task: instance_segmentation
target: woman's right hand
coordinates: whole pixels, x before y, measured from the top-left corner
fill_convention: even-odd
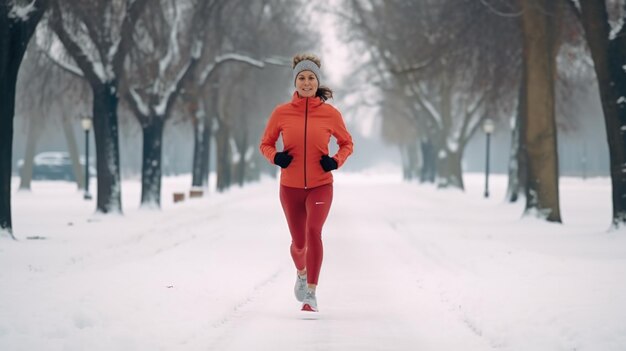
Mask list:
[[[280,152],[277,152],[274,157],[274,163],[282,168],[286,168],[291,162],[293,158],[294,157],[290,155],[289,156],[288,151],[284,151]]]

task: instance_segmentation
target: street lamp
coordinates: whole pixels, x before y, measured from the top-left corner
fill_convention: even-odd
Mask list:
[[[488,118],[483,121],[482,128],[486,135],[486,152],[485,175],[485,184],[484,197],[487,198],[489,197],[489,185],[488,181],[489,175],[490,148],[490,136],[493,132],[495,127],[492,119]]]
[[[89,132],[92,127],[92,119],[86,116],[81,119],[81,123],[82,127],[85,132],[85,188],[84,199],[89,200],[93,198],[89,192],[89,136]]]

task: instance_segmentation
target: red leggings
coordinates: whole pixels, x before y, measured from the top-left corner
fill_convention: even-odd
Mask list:
[[[313,188],[304,189],[280,186],[280,199],[292,238],[290,251],[297,270],[307,269],[307,284],[317,284],[323,257],[322,228],[330,210],[333,194],[332,184],[328,184]]]

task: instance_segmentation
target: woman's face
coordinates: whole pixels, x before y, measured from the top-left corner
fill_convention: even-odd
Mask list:
[[[314,73],[310,71],[302,71],[297,75],[296,80],[296,88],[298,93],[300,97],[314,97],[318,88],[318,81]]]

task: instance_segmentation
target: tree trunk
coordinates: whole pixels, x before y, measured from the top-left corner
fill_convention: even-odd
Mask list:
[[[519,168],[519,159],[520,151],[519,147],[520,131],[518,126],[520,117],[517,115],[515,125],[511,132],[511,145],[508,169],[508,183],[507,187],[506,200],[511,203],[516,202],[519,196],[520,189]]]
[[[261,160],[257,157],[261,154],[253,151],[256,149],[254,145],[249,146],[250,150],[251,157],[247,160],[246,165],[246,172],[245,181],[248,183],[254,182],[259,180],[261,172],[260,165],[262,165],[264,160]]]
[[[591,0],[581,0],[581,19],[593,60],[598,83],[603,110],[609,148],[613,208],[612,221],[612,227],[617,228],[626,226],[626,70],[626,28],[622,27],[618,34],[611,38],[606,5],[605,1]]]
[[[246,176],[246,172],[247,164],[243,153],[242,153],[236,165],[235,174],[236,172],[236,179],[237,183],[241,188],[245,184]]]
[[[408,152],[409,158],[409,162],[410,174],[411,180],[416,179],[418,176],[420,172],[419,166],[420,164],[419,156],[420,157],[418,142],[413,142],[408,146],[409,148]]]
[[[246,152],[248,147],[247,142],[247,127],[244,131],[244,139],[239,145],[239,159],[236,167],[236,176],[237,182],[240,187],[243,187],[244,183],[245,183],[247,163],[246,160]]]
[[[403,173],[403,180],[408,181],[412,180],[411,179],[410,169],[409,162],[410,164],[409,157],[408,146],[406,145],[399,145],[400,152],[401,156],[402,167]]]
[[[68,148],[73,168],[74,177],[77,184],[78,189],[85,189],[85,184],[84,173],[80,163],[80,158],[77,145],[76,138],[74,134],[74,130],[69,119],[64,117],[63,116],[62,120]]]
[[[232,183],[232,169],[230,139],[230,130],[223,124],[222,124],[216,136],[216,148],[217,186],[217,190],[221,192],[229,188]]]
[[[462,149],[451,151],[447,144],[448,135],[452,133],[452,110],[452,82],[448,74],[445,70],[441,72],[441,95],[440,104],[441,118],[441,125],[438,131],[437,144],[438,152],[436,156],[437,170],[437,188],[447,188],[451,187],[463,190],[464,189],[462,177],[461,161]]]
[[[403,166],[403,177],[405,181],[410,181],[414,179],[418,176],[420,172],[419,165],[419,152],[417,143],[413,142],[406,145],[401,145],[401,150]]]
[[[508,182],[506,200],[511,203],[517,202],[522,186],[525,190],[525,184],[521,176],[523,171],[525,163],[523,159],[525,154],[525,145],[523,149],[523,138],[520,137],[523,133],[523,122],[524,110],[526,102],[525,93],[525,83],[521,81],[519,89],[518,107],[513,128],[511,132],[511,146],[509,159],[508,176]]]
[[[205,112],[202,112],[202,114],[196,117],[194,125],[194,150],[192,176],[192,186],[205,188],[208,187],[209,164],[210,156],[211,121]]]
[[[433,146],[431,142],[427,140],[420,143],[421,145],[420,149],[422,154],[422,164],[420,172],[420,183],[435,183],[436,165],[436,158]]]
[[[18,72],[28,43],[48,4],[46,0],[36,0],[32,3],[33,8],[27,19],[9,17],[14,6],[13,2],[3,1],[0,5],[0,236],[5,233],[14,240],[11,213],[11,187],[12,165],[12,151],[16,85]]]
[[[115,212],[122,213],[119,148],[118,125],[117,109],[119,100],[117,93],[117,81],[112,81],[107,83],[91,82],[93,93],[93,124],[96,148],[97,184],[97,211],[104,213]]]
[[[463,191],[464,187],[462,176],[462,169],[461,165],[462,155],[461,151],[452,152],[448,150],[440,150],[437,160],[437,184],[438,188],[457,188]]]
[[[26,142],[26,148],[22,167],[20,173],[20,183],[19,190],[31,190],[31,183],[33,175],[34,158],[36,153],[36,145],[42,130],[43,119],[35,117],[30,119],[28,130],[28,134]]]
[[[142,188],[141,205],[151,207],[160,207],[160,203],[162,172],[162,149],[163,133],[165,120],[165,116],[154,116],[146,119],[151,122],[143,125],[143,146],[142,169]]]
[[[0,189],[0,238],[6,232],[10,237],[14,239],[12,232],[11,201],[12,152],[15,89],[19,63],[14,62],[10,65],[2,60],[3,65],[0,69],[0,173],[0,183],[2,187]],[[11,48],[3,45],[2,50],[5,52],[13,52]]]
[[[522,0],[522,25],[524,41],[525,89],[526,100],[525,115],[525,133],[524,137],[528,155],[528,186],[526,196],[526,205],[525,214],[533,213],[552,222],[561,222],[559,202],[558,172],[557,135],[555,119],[555,91],[554,87],[556,70],[556,31],[558,17],[558,4],[552,0]]]

